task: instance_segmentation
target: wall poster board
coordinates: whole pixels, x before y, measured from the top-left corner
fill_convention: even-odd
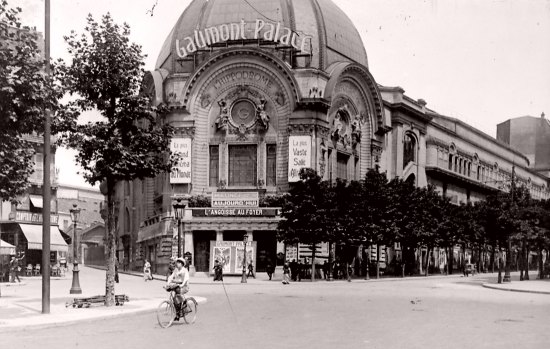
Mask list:
[[[223,275],[238,275],[242,274],[242,271],[244,259],[244,243],[241,241],[210,241],[210,259],[209,263],[210,267],[209,273],[213,275],[214,261],[217,260],[221,262],[223,267]],[[256,271],[256,260],[257,242],[253,241],[246,244],[247,255],[246,256],[248,265],[251,260],[255,273]],[[248,272],[248,267],[245,271]]]

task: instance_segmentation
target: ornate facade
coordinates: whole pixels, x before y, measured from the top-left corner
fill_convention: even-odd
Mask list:
[[[177,197],[186,201],[192,194],[220,198],[222,209],[217,209],[212,199],[212,208],[186,209],[181,225],[180,248],[189,255],[194,270],[207,272],[212,269],[213,256],[229,246],[237,246],[247,232],[253,247],[251,256],[257,269],[262,271],[268,260],[274,261],[285,252],[284,246],[276,241],[275,231],[279,219],[275,211],[257,207],[257,197],[286,192],[298,178],[299,168],[312,167],[326,180],[362,178],[370,168],[378,167],[390,177],[398,176],[412,180],[418,185],[436,184],[450,192],[455,181],[459,187],[476,181],[478,164],[489,162],[500,150],[478,151],[478,163],[474,162],[475,147],[491,143],[487,135],[482,141],[463,139],[442,121],[448,119],[426,108],[426,103],[405,97],[403,89],[380,86],[369,71],[367,56],[360,36],[348,17],[330,0],[290,1],[249,1],[255,8],[236,0],[194,0],[183,13],[166,40],[154,71],[147,73],[144,89],[156,104],[166,103],[172,110],[165,120],[178,130],[172,146],[184,157],[173,174],[131,183],[121,183],[117,189],[119,208],[120,249],[133,268],[139,268],[145,259],[152,261],[153,268],[162,273],[177,248],[178,230],[172,205]],[[444,163],[438,149],[445,148],[462,157],[458,164],[458,175]],[[532,183],[542,184],[545,179],[537,177]],[[506,148],[506,159],[513,151]],[[446,174],[440,179],[439,168]],[[238,258],[231,249],[231,258]]]

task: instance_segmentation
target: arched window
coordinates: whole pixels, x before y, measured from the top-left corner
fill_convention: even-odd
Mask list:
[[[416,150],[416,141],[414,137],[410,134],[408,132],[404,137],[403,158],[403,165],[404,169],[410,162],[415,162],[416,160],[415,154]]]

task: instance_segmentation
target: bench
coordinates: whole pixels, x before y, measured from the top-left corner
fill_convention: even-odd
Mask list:
[[[104,304],[106,297],[103,295],[99,295],[97,296],[89,297],[75,298],[71,301],[66,303],[66,307],[80,308],[84,307],[89,308],[93,304]],[[115,295],[115,305],[120,306],[124,305],[124,303],[129,301],[129,297],[126,295]]]

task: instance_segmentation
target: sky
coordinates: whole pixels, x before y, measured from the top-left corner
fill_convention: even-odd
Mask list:
[[[528,115],[539,117],[543,111],[550,119],[550,0],[333,0],[351,19],[363,39],[369,62],[369,69],[377,82],[385,86],[401,86],[410,98],[427,100],[427,107],[441,114],[457,118],[494,137],[496,133],[496,125],[511,118]],[[51,0],[51,57],[68,59],[63,37],[73,30],[82,34],[88,12],[97,17],[109,11],[117,23],[127,22],[131,27],[131,41],[141,45],[146,57],[146,69],[153,69],[163,42],[191,0]],[[56,155],[56,166],[60,169],[59,182],[64,184],[87,186],[73,161],[74,152],[60,148]],[[24,24],[44,30],[44,0],[8,0],[9,4],[23,8],[22,20]]]

